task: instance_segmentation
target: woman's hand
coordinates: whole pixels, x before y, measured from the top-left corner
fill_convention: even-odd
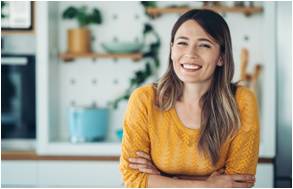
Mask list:
[[[249,174],[243,175],[222,175],[218,172],[215,172],[211,174],[207,180],[206,180],[210,188],[211,187],[215,188],[219,187],[238,188],[243,188],[250,187],[254,186],[255,181],[255,177],[252,175],[247,175]]]
[[[191,180],[206,180],[210,177],[208,176],[200,176],[184,175],[177,175],[172,178],[174,178],[178,179]],[[222,169],[220,169],[214,172],[217,172],[219,175],[224,174],[225,170],[223,167]]]
[[[131,168],[139,170],[141,172],[143,172],[156,175],[160,175],[160,172],[153,163],[151,158],[147,153],[140,151],[136,152],[136,153],[138,157],[136,158],[130,158],[128,159],[130,163],[129,165]]]

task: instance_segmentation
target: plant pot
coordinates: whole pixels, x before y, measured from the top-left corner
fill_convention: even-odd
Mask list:
[[[74,29],[69,29],[67,33],[68,33],[67,38],[68,36],[68,52],[77,54],[78,53],[87,53],[91,52],[90,44],[91,40],[91,37],[90,30],[86,28],[78,28]]]

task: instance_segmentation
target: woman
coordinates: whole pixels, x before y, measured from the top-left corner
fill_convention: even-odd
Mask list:
[[[122,151],[120,159],[120,170],[127,187],[250,187],[254,185],[259,146],[259,122],[257,105],[255,96],[249,89],[232,84],[234,69],[231,40],[229,29],[223,18],[218,14],[209,10],[191,10],[182,15],[177,21],[172,29],[168,70],[162,78],[156,84],[143,86],[135,90],[130,97],[123,127],[124,135],[122,142]]]

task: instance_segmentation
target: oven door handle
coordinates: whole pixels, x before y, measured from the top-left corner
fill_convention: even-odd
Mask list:
[[[1,57],[1,65],[15,65],[24,66],[28,64],[28,58],[26,57]]]

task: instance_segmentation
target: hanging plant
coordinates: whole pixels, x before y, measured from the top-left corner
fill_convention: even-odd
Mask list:
[[[7,4],[3,1],[1,1],[1,18],[6,18],[6,16],[3,12],[3,10],[6,5]]]
[[[147,52],[143,53],[143,58],[147,60],[146,61],[144,69],[136,71],[133,76],[130,80],[130,84],[129,86],[123,94],[112,102],[112,104],[115,110],[117,108],[120,101],[124,100],[128,100],[133,90],[138,87],[142,84],[151,76],[152,76],[160,65],[159,57],[159,53],[158,52],[161,44],[159,36],[157,33],[150,24],[149,25],[148,23],[144,25],[143,38],[144,36],[144,43],[147,43],[146,38],[152,36],[156,40],[149,45],[149,49]]]

